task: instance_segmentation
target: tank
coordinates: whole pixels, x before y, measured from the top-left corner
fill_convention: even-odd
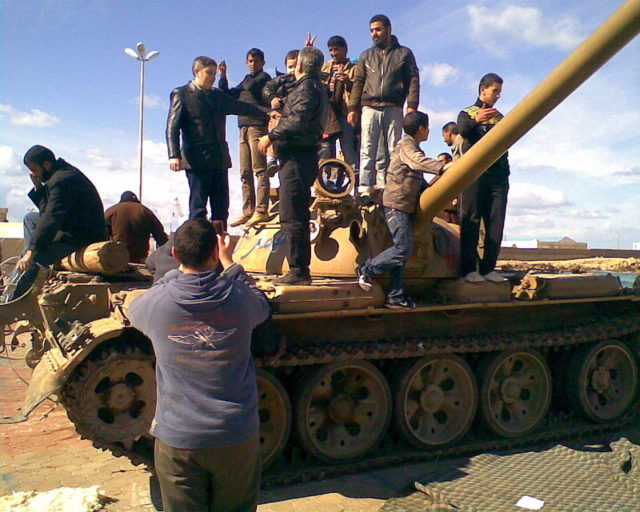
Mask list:
[[[258,375],[261,449],[266,481],[281,483],[438,456],[509,447],[615,429],[636,416],[640,346],[640,290],[623,288],[617,276],[583,275],[512,274],[506,283],[467,284],[457,278],[459,228],[433,216],[640,31],[640,0],[630,0],[617,11],[438,181],[421,195],[414,236],[414,251],[407,265],[406,285],[419,304],[414,310],[383,309],[385,278],[378,281],[369,293],[358,288],[355,266],[388,246],[390,238],[379,207],[375,203],[361,204],[350,194],[355,179],[352,170],[340,160],[322,161],[312,205],[312,284],[308,286],[276,286],[272,279],[287,270],[287,247],[278,222],[276,201],[271,210],[272,221],[249,229],[237,242],[233,256],[254,278],[270,300],[274,321],[255,333],[256,355],[275,340],[278,353],[254,357]],[[148,431],[155,409],[154,355],[150,340],[129,325],[128,305],[150,285],[150,276],[137,266],[126,271],[108,275],[71,270],[41,273],[28,295],[0,307],[0,323],[31,332],[33,347],[29,360],[35,365],[22,415],[26,415],[51,393],[57,393],[79,433],[100,447],[151,465],[153,440]]]

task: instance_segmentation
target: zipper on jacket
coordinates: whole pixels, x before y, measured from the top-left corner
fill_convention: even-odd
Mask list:
[[[384,81],[384,62],[386,49],[383,49],[382,52],[381,74],[381,87],[380,100],[382,103],[383,99]]]

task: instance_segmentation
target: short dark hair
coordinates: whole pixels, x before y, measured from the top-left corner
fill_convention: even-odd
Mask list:
[[[198,268],[203,266],[209,258],[213,250],[217,245],[217,237],[212,223],[203,218],[199,217],[187,221],[180,226],[176,232],[174,240],[174,250],[182,264],[188,267],[194,268]]]
[[[429,127],[429,119],[427,114],[423,112],[418,111],[414,111],[409,113],[404,117],[403,124],[403,128],[406,133],[411,136],[415,135],[421,126]]]
[[[442,152],[444,153],[440,153],[437,158],[439,159],[442,156],[446,157],[447,161],[447,162],[451,162],[453,159],[452,155],[451,154],[447,152]]]
[[[346,48],[347,47],[347,43],[344,37],[337,35],[333,35],[335,36],[330,37],[327,43],[327,47],[335,46],[340,47]]]
[[[495,83],[503,84],[503,79],[498,75],[494,73],[486,73],[481,79],[479,83],[478,89],[479,93],[481,87],[489,87]]]
[[[291,50],[286,54],[285,61],[285,65],[288,60],[296,59],[297,60],[299,54],[299,50],[295,49],[297,50]]]
[[[28,166],[28,163],[32,163],[42,167],[44,162],[56,163],[56,158],[53,152],[48,148],[41,145],[34,145],[26,152],[23,158],[24,164]]]
[[[381,14],[376,14],[378,15],[375,15],[371,18],[369,23],[370,25],[374,23],[375,22],[380,22],[386,27],[392,26],[389,18],[385,15]]]
[[[199,56],[194,59],[192,66],[192,72],[194,76],[202,69],[206,67],[213,66],[218,66],[215,60],[209,57],[205,56]]]
[[[257,48],[252,48],[247,52],[246,57],[247,60],[250,56],[254,58],[259,58],[264,61],[265,59],[264,52],[261,50]]]
[[[452,121],[447,123],[442,127],[442,131],[445,132],[449,132],[454,134],[457,135],[459,134],[459,130],[458,126],[456,122]]]

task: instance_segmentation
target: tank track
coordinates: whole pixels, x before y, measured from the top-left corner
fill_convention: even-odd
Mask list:
[[[533,434],[513,439],[498,438],[476,427],[455,445],[436,450],[417,450],[390,435],[362,460],[341,464],[331,464],[320,462],[305,454],[294,443],[290,443],[276,462],[263,473],[262,488],[288,485],[377,469],[397,465],[466,455],[492,450],[505,450],[527,446],[535,447],[553,441],[575,440],[615,432],[640,419],[640,404],[617,421],[605,424],[594,424],[572,413],[551,410],[540,427]],[[589,321],[574,327],[537,332],[527,332],[465,337],[436,337],[428,339],[410,339],[394,342],[383,340],[344,344],[314,344],[289,346],[281,356],[256,359],[256,366],[264,368],[302,367],[358,359],[380,360],[410,358],[443,353],[469,354],[499,351],[517,348],[549,348],[560,351],[579,344],[598,342],[606,339],[627,337],[640,332],[640,318],[632,315]],[[147,443],[134,442],[130,450],[119,444],[107,443],[79,429],[81,436],[90,440],[96,448],[111,451],[115,456],[127,456],[134,465],[145,464],[152,468],[152,452]],[[74,401],[66,400],[65,404],[73,410]]]

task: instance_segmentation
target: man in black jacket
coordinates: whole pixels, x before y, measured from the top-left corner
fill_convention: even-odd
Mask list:
[[[28,213],[24,220],[24,251],[17,265],[15,277],[17,281],[15,289],[9,299],[13,300],[24,294],[31,286],[37,273],[37,266],[49,266],[75,251],[92,243],[108,239],[102,202],[95,187],[84,174],[61,158],[57,159],[52,151],[44,146],[35,145],[26,152],[23,161],[30,171],[30,177],[34,186],[28,195],[38,208],[40,213]]]
[[[494,270],[500,250],[506,213],[510,169],[508,158],[508,152],[504,154],[463,192],[461,200],[460,222],[461,236],[461,263],[460,274],[467,282],[474,283],[507,281]],[[462,152],[464,154],[499,122],[504,116],[494,107],[501,95],[503,80],[498,74],[490,73],[482,77],[479,84],[479,96],[475,103],[460,112],[458,118],[458,128],[463,139]],[[479,259],[478,254],[479,226],[482,218],[485,228],[483,258]]]
[[[328,97],[325,89],[319,78],[324,58],[321,51],[311,46],[307,46],[300,51],[295,69],[296,85],[289,94],[279,123],[270,133],[260,139],[260,148],[264,153],[272,143],[276,147],[281,163],[279,174],[280,178],[279,203],[280,219],[283,231],[288,239],[290,250],[288,260],[290,272],[274,282],[277,284],[303,285],[312,283],[309,269],[311,258],[309,223],[310,217],[309,212],[310,188],[318,173],[318,149],[328,106]]]
[[[240,129],[239,146],[240,173],[243,201],[243,209],[241,217],[230,225],[234,227],[245,224],[249,226],[269,220],[268,210],[270,186],[266,157],[258,149],[258,139],[267,133],[267,121],[262,115],[258,117],[242,115],[238,117],[238,125]],[[235,98],[257,106],[267,108],[267,104],[263,98],[263,87],[271,80],[271,76],[263,70],[265,62],[264,54],[259,48],[252,48],[247,52],[246,61],[250,73],[246,75],[240,84],[230,89],[226,75],[227,67],[224,61],[220,62],[219,70],[221,75],[218,88]],[[254,186],[254,173],[257,181]]]
[[[265,112],[256,106],[237,100],[217,89],[213,88],[217,67],[216,61],[208,57],[202,56],[195,59],[192,66],[194,79],[187,84],[172,91],[170,99],[171,103],[167,123],[166,134],[170,169],[175,172],[186,170],[190,189],[189,206],[189,218],[206,217],[206,205],[209,200],[211,211],[211,220],[221,220],[226,228],[229,203],[228,168],[232,165],[226,140],[226,114],[246,115],[267,118]]]

